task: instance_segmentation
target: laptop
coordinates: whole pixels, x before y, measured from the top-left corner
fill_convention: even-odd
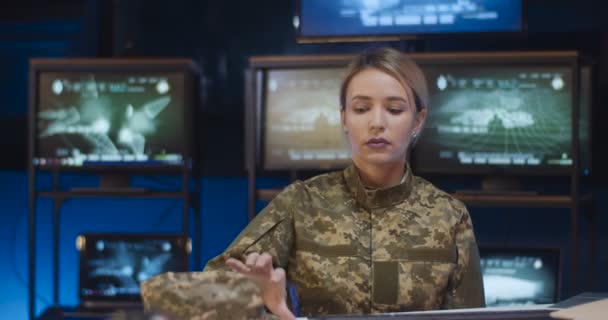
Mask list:
[[[519,247],[484,246],[479,246],[486,303],[486,307],[536,305],[541,304],[552,304],[558,302],[561,285],[561,275],[562,265],[561,250],[557,248]]]
[[[191,250],[191,242],[189,238],[182,235],[154,234],[84,234],[77,237],[77,244],[80,259],[79,278],[79,285],[80,311],[92,311],[109,312],[120,309],[133,308],[141,308],[140,283],[157,275],[167,272],[189,272],[189,258]]]

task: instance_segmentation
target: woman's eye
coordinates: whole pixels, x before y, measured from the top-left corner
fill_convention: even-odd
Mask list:
[[[362,113],[366,112],[369,108],[365,106],[357,106],[353,108],[354,112],[357,113]]]
[[[403,109],[402,108],[394,107],[393,108],[389,108],[389,112],[392,114],[399,114],[403,112]]]

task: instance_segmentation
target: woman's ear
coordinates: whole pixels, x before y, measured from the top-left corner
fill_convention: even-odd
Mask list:
[[[427,114],[428,109],[425,107],[418,111],[416,115],[416,122],[414,130],[416,132],[417,132],[419,135],[422,130],[424,126],[426,120]]]
[[[344,108],[343,107],[340,111],[341,122],[342,128],[345,134],[348,134],[348,130],[346,124],[346,116]]]

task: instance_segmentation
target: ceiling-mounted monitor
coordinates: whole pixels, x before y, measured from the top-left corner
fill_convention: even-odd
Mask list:
[[[308,41],[375,40],[380,38],[395,39],[410,38],[419,36],[445,34],[500,33],[515,33],[524,30],[524,12],[522,0],[389,0],[385,1],[369,0],[297,0],[296,5],[297,10],[294,21],[299,41]]]

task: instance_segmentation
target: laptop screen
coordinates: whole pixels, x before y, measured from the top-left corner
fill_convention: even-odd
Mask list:
[[[560,259],[560,250],[556,248],[534,248],[490,247],[480,246],[481,265],[485,292],[486,306],[508,306],[556,303],[559,299],[560,277],[561,264]]]
[[[140,234],[136,235],[102,234],[88,234],[79,236],[77,243],[80,251],[80,274],[79,293],[82,301],[114,301],[119,302],[140,300],[140,283],[157,275],[168,271],[179,272],[189,271],[189,262],[190,242],[187,238],[180,235],[148,235]]]

